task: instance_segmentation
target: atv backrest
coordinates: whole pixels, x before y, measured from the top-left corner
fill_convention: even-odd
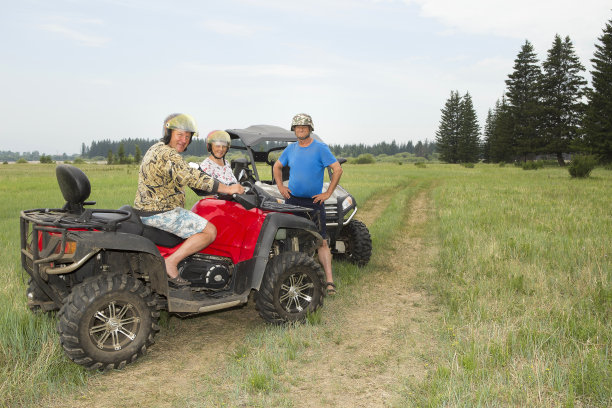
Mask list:
[[[56,177],[63,196],[66,201],[64,208],[70,212],[81,213],[83,212],[83,205],[91,193],[91,186],[89,180],[83,171],[76,167],[64,164],[59,164],[56,168]]]

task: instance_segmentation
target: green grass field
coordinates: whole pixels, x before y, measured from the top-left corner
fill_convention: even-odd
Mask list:
[[[436,333],[438,348],[432,351],[431,372],[423,382],[406,376],[398,379],[395,398],[397,406],[609,406],[612,402],[612,172],[597,168],[588,179],[571,179],[566,169],[549,168],[529,172],[512,166],[477,165],[470,169],[455,165],[402,165],[390,164],[346,165],[341,184],[349,189],[361,205],[381,194],[391,195],[388,205],[370,228],[374,245],[373,263],[361,270],[346,264],[335,264],[335,275],[345,288],[360,284],[359,276],[369,273],[383,261],[376,258],[401,231],[407,204],[416,194],[426,192],[435,215],[427,224],[426,240],[437,248],[433,271],[421,274],[415,285],[433,295],[442,312]],[[0,165],[0,245],[3,255],[0,268],[0,406],[30,406],[57,392],[83,389],[90,374],[68,360],[60,349],[53,316],[33,315],[26,307],[25,290],[27,279],[22,272],[19,255],[19,210],[63,205],[52,164]],[[253,334],[241,349],[231,353],[229,376],[257,401],[265,401],[266,395],[282,392],[285,367],[303,347],[290,331],[274,328]],[[92,185],[91,199],[101,208],[115,208],[133,201],[136,185],[137,167],[83,165]],[[327,329],[315,315],[311,324],[298,328],[305,337],[318,335]],[[249,353],[267,344],[271,354]],[[188,208],[197,198],[188,192]]]

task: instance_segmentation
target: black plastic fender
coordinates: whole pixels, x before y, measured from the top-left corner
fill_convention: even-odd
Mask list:
[[[271,213],[266,216],[261,229],[252,259],[239,265],[240,269],[247,268],[252,272],[247,274],[248,278],[247,287],[258,290],[261,284],[268,261],[270,258],[270,251],[276,235],[279,228],[301,229],[311,233],[321,244],[323,239],[313,221],[292,214],[284,213]]]
[[[77,250],[75,258],[81,258],[92,251],[113,250],[127,252],[138,252],[152,255],[159,262],[154,262],[148,266],[147,270],[150,278],[153,291],[167,295],[167,283],[164,260],[155,244],[150,239],[137,235],[128,233],[114,232],[77,231],[72,230],[68,232],[68,238],[78,242]]]

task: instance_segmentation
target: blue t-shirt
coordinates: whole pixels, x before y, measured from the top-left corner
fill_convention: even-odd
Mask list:
[[[324,169],[337,161],[327,145],[314,139],[307,147],[300,147],[298,142],[289,145],[282,153],[279,159],[282,165],[290,167],[289,186],[292,195],[299,197],[312,197],[322,192],[324,177]]]

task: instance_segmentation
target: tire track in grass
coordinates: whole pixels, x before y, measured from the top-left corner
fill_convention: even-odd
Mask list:
[[[428,248],[422,236],[431,212],[427,191],[420,191],[411,202],[407,221],[387,252],[394,255],[386,258],[377,269],[364,274],[359,284],[347,289],[332,307],[337,316],[328,322],[329,340],[295,366],[295,370],[306,372],[311,381],[305,381],[288,391],[296,407],[323,406],[371,407],[397,405],[401,399],[404,380],[421,382],[428,373],[428,353],[435,345],[432,323],[438,321],[437,308],[423,291],[416,288],[415,281],[420,269],[426,267],[435,254],[435,248]]]

